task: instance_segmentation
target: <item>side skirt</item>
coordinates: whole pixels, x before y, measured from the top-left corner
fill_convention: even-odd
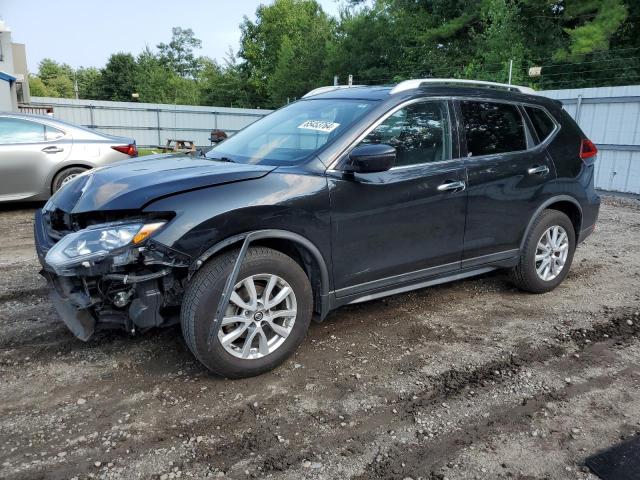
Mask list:
[[[365,295],[350,301],[349,304],[355,304],[377,299],[406,292],[455,281],[487,273],[496,269],[496,267],[486,267],[466,272],[459,273],[429,280],[415,284],[375,293]]]
[[[419,272],[412,272],[404,277],[404,282],[400,278],[396,282],[359,292],[344,296],[337,296],[335,291],[329,293],[329,311],[348,304],[360,303],[397,294],[441,284],[476,276],[501,268],[511,268],[517,264],[519,251],[516,249],[474,258],[462,261],[461,269],[433,275],[435,269],[429,269],[422,271],[425,275],[420,278],[415,278],[414,274]]]
[[[499,267],[491,266],[487,266],[466,271],[459,271],[455,273],[433,278],[416,283],[371,291],[344,297],[338,297],[332,296],[332,309],[348,304],[355,304],[369,301],[389,296],[450,282],[484,274],[497,269]]]

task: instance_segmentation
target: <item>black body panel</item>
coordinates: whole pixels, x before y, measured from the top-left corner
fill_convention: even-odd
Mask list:
[[[447,182],[465,181],[465,172],[460,159],[440,163],[420,165],[374,174],[343,174],[339,172],[331,173],[329,182],[330,188],[332,220],[333,266],[336,294],[341,297],[353,292],[370,290],[376,286],[376,281],[416,270],[438,267],[444,272],[456,270],[460,264],[465,224],[466,192],[440,192],[437,187]]]

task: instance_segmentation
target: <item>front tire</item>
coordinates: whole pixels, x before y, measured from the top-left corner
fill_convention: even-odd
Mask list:
[[[189,348],[199,361],[214,373],[229,378],[240,378],[258,375],[277,367],[296,350],[303,340],[311,320],[313,307],[313,297],[310,283],[304,271],[293,259],[278,251],[263,247],[252,247],[247,250],[230,302],[224,310],[219,334],[208,347],[209,331],[227,279],[234,265],[238,251],[225,253],[206,263],[195,275],[186,291],[181,312],[181,322],[184,338]]]
[[[511,279],[519,289],[533,293],[544,293],[555,289],[566,277],[571,265],[576,245],[574,226],[568,216],[560,211],[550,209],[542,212],[535,221],[526,238],[521,253],[518,265],[511,270]]]

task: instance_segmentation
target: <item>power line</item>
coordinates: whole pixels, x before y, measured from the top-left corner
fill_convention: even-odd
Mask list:
[[[630,80],[636,81],[640,79],[640,73],[639,75],[635,75],[623,77],[618,76],[604,77],[599,78],[595,79],[583,79],[561,80],[553,80],[551,85],[571,83],[585,82],[597,80],[599,83],[605,80],[609,80],[616,79],[622,81],[632,81]],[[606,86],[604,85],[597,85],[600,86]]]
[[[580,71],[568,72],[551,73],[547,74],[542,73],[541,77],[559,76],[568,75],[580,75],[586,73],[600,72],[604,71],[621,70],[627,70],[631,69],[640,71],[640,65],[635,66],[617,67],[613,67],[602,69],[596,69]]]

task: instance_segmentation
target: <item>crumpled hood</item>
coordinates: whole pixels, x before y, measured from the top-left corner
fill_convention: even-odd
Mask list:
[[[78,177],[60,190],[51,198],[49,206],[74,214],[100,210],[124,210],[139,209],[155,199],[182,192],[211,186],[263,177],[276,167],[214,161],[182,154],[170,155],[154,155],[117,163],[90,171]]]

